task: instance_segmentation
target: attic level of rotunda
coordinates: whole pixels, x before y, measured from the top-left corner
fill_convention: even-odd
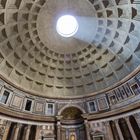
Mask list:
[[[140,140],[140,47],[140,0],[0,0],[0,140]]]

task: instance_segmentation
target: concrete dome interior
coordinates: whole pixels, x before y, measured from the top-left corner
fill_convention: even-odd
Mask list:
[[[3,77],[10,82],[19,87],[41,96],[52,97],[66,97],[87,95],[108,87],[116,83],[131,73],[140,64],[139,37],[139,23],[138,18],[139,12],[136,5],[127,2],[124,4],[120,5],[120,1],[95,1],[77,0],[57,0],[53,1],[37,0],[17,0],[1,0],[0,21],[1,24],[0,29],[0,72]],[[64,38],[57,34],[56,29],[57,18],[66,13],[76,16],[79,23],[79,29],[76,37]]]
[[[140,55],[140,0],[0,0],[0,140],[92,140],[139,140],[140,138]],[[77,31],[72,37],[64,37],[58,34],[56,28],[57,20],[64,15],[71,15],[75,17],[79,26]]]

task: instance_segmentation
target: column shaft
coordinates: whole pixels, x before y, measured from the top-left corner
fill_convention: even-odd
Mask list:
[[[120,139],[120,140],[124,140],[121,130],[118,123],[118,120],[115,120],[115,125],[119,135]]]
[[[57,140],[61,140],[61,125],[59,120],[57,123]]]
[[[36,135],[35,133],[36,137],[35,135],[35,140],[38,140],[39,139],[40,131],[40,126],[37,126]]]
[[[14,135],[13,136],[13,140],[17,140],[19,132],[21,125],[22,124],[17,124],[15,128]]]
[[[25,140],[29,140],[30,130],[31,126],[29,124],[26,129],[25,138]]]
[[[87,120],[84,121],[86,132],[87,140],[91,140],[90,136],[90,132],[89,125]]]
[[[140,129],[140,113],[137,113],[133,115]]]
[[[106,127],[107,129],[106,128],[107,132],[107,139],[110,140],[114,140],[111,128],[109,122],[105,122]]]
[[[129,120],[129,117],[126,117],[125,119],[129,129],[132,136],[133,140],[137,140],[137,138],[133,129]]]

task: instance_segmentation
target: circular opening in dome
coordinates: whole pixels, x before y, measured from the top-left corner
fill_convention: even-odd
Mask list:
[[[66,15],[62,16],[58,19],[56,27],[56,29],[58,33],[59,34],[64,37],[70,37],[74,35],[78,31],[78,27],[79,27],[78,23],[75,17],[70,15]]]

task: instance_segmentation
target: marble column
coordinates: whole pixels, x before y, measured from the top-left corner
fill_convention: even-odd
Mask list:
[[[40,138],[40,134],[41,126],[37,126],[36,132],[35,136],[36,134],[35,139],[36,140],[38,140]]]
[[[140,113],[137,113],[133,115],[140,129]]]
[[[9,131],[12,131],[10,130],[11,122],[8,121],[6,125],[5,131],[3,136],[2,139],[2,140],[6,140],[8,136]]]
[[[29,124],[26,129],[25,136],[25,140],[29,140],[30,130],[31,126]]]
[[[124,138],[122,134],[121,130],[118,123],[118,120],[113,121],[115,122],[116,129],[117,129],[120,140],[124,140]]]
[[[91,140],[90,135],[90,129],[89,125],[88,120],[84,120],[85,127],[86,131],[87,140]]]
[[[14,130],[14,131],[13,139],[11,140],[17,140],[20,128],[21,128],[22,124],[17,124]]]
[[[60,115],[61,116],[56,116],[57,120],[57,140],[61,140],[61,122],[62,116]]]
[[[133,129],[129,120],[129,117],[125,117],[126,122],[130,131],[131,135],[133,139],[133,140],[137,140],[137,138]]]
[[[60,121],[57,121],[57,140],[61,140],[61,125]]]
[[[112,132],[110,125],[110,123],[109,122],[105,122],[105,123],[107,134],[106,138],[107,137],[106,139],[110,140],[114,140]]]

